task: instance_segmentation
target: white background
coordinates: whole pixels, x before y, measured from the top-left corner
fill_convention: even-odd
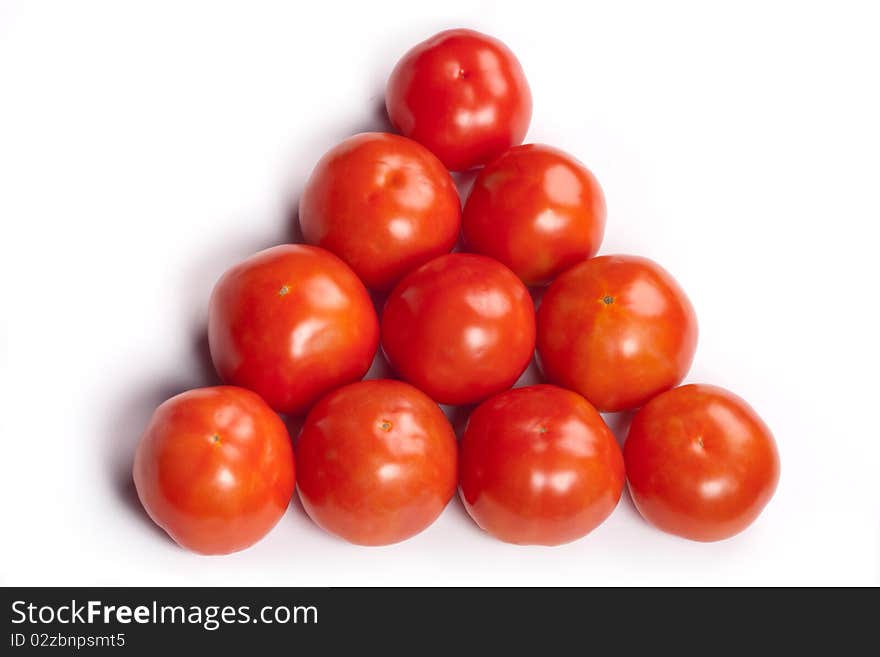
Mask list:
[[[390,584],[880,584],[880,432],[878,428],[878,242],[880,214],[880,22],[868,2],[611,3],[497,2],[322,2],[0,2],[0,505],[0,584],[237,584],[331,585]],[[656,531],[640,519],[626,495],[612,517],[586,539],[555,549],[507,546],[480,532],[455,500],[433,527],[406,543],[384,548],[357,548],[319,531],[295,503],[274,531],[254,548],[229,557],[203,558],[178,549],[140,511],[128,479],[133,448],[155,405],[176,392],[211,381],[203,340],[208,293],[218,276],[241,257],[291,237],[291,211],[310,168],[324,151],[355,131],[384,128],[383,81],[403,51],[442,28],[479,28],[504,40],[521,59],[535,98],[529,140],[561,146],[587,163],[605,188],[610,215],[603,251],[643,253],[665,265],[686,288],[697,310],[702,334],[690,380],[720,384],[747,398],[774,430],[781,451],[782,475],[777,495],[749,531],[717,545],[692,543]]]

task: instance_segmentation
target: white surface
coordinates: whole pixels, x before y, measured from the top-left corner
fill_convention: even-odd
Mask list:
[[[877,428],[880,130],[878,17],[867,3],[631,3],[467,2],[239,3],[0,2],[0,477],[2,584],[304,584],[880,584],[880,432]],[[783,461],[779,492],[753,527],[733,540],[704,546],[665,535],[642,522],[626,496],[610,519],[586,539],[557,549],[509,547],[481,533],[455,500],[435,525],[406,543],[386,548],[356,548],[319,531],[295,505],[263,543],[231,557],[205,558],[185,553],[149,524],[132,499],[128,473],[133,447],[155,405],[174,392],[209,381],[202,341],[209,290],[225,268],[252,252],[290,236],[290,209],[310,168],[325,150],[353,132],[382,127],[383,80],[404,50],[442,28],[470,26],[499,36],[518,54],[531,84],[535,110],[528,140],[552,143],[578,156],[594,170],[608,195],[609,221],[603,252],[643,253],[668,267],[687,290],[698,312],[702,336],[689,381],[720,383],[748,399],[775,431]]]

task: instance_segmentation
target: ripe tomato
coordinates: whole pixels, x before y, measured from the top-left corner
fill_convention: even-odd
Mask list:
[[[363,133],[347,139],[324,155],[318,163],[306,185],[300,204],[299,218],[305,241],[330,250],[344,260],[369,288],[388,290],[407,272],[437,256],[450,252],[458,239],[461,210],[457,190],[448,172],[432,153],[416,142],[396,135],[381,133]]]
[[[634,417],[624,448],[626,470],[633,501],[643,517],[662,530],[697,541],[713,541],[725,539],[742,531],[754,521],[773,495],[779,478],[780,463],[775,442],[767,426],[746,402],[723,388],[707,385],[686,385],[663,393],[649,402]]]
[[[274,527],[287,508],[294,489],[295,479],[294,457],[288,433],[283,422],[256,393],[237,387],[221,386],[187,391],[168,400],[157,408],[137,448],[133,470],[133,478],[140,500],[150,517],[181,546],[201,554],[224,554],[244,549],[258,541]]]
[[[482,403],[470,417],[460,446],[461,496],[468,512],[480,527],[503,541],[520,544],[559,545],[584,536],[604,521],[617,506],[624,483],[624,465],[620,450],[613,435],[595,409],[581,395],[550,385],[536,385],[503,392]]]
[[[522,142],[528,128],[532,109],[531,94],[521,66],[511,51],[497,39],[471,30],[455,29],[442,32],[415,46],[398,62],[388,81],[386,92],[386,107],[392,123],[399,132],[427,146],[450,170],[463,171],[487,163],[509,148]]]
[[[282,245],[257,253],[226,272],[215,286],[209,308],[209,345],[214,365],[224,382],[246,387],[260,394],[277,412],[302,414],[323,394],[337,386],[361,379],[370,366],[378,344],[378,319],[367,291],[352,271],[334,255],[317,247],[302,245]]]
[[[457,447],[453,429],[440,408],[422,392],[403,382],[387,380],[370,380],[342,387],[324,397],[308,414],[296,447],[299,470],[299,494],[307,513],[322,528],[355,544],[382,545],[402,541],[424,530],[438,517],[454,493],[457,479]]]
[[[399,375],[441,403],[450,404],[474,403],[512,386],[528,365],[534,351],[535,337],[534,307],[527,290],[518,278],[500,263],[480,255],[456,253],[439,257],[406,276],[394,289],[387,300],[382,317],[382,345],[389,362]]]
[[[686,295],[669,273],[652,261],[642,257],[617,255],[593,258],[571,268],[552,283],[543,298],[537,314],[538,337],[537,344],[540,362],[548,381],[579,392],[601,411],[608,412],[630,409],[640,406],[656,395],[680,383],[690,368],[697,342],[697,324],[693,309]]]
[[[471,250],[495,258],[512,269],[528,285],[542,285],[573,265],[595,254],[601,244],[605,225],[605,204],[601,188],[591,172],[575,159],[561,151],[544,145],[529,144],[512,148],[481,171],[474,184],[464,209],[463,224],[465,242]]]

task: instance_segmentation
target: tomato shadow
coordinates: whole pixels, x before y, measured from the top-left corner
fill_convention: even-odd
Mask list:
[[[305,241],[299,220],[299,201],[301,194],[295,194],[289,199],[285,218],[285,223],[286,229],[285,233],[288,237],[289,243],[296,244],[300,244],[305,243]]]
[[[308,519],[309,523],[312,524],[321,531],[311,520],[302,503],[299,493],[298,486],[294,491],[288,506],[288,513],[294,516]]]
[[[458,172],[449,172],[456,186],[462,205],[463,206],[469,195],[475,181],[481,169],[475,169],[470,171]]]
[[[167,533],[152,521],[141,504],[131,476],[130,470],[125,478],[120,478],[117,482],[117,496],[132,512],[141,522],[145,526],[157,537],[161,537],[161,540],[176,545]]]
[[[613,413],[603,413],[602,415],[607,425],[614,435],[618,445],[622,448],[629,430],[631,424],[636,412],[635,410],[630,410]]]
[[[371,366],[364,377],[364,380],[381,379],[388,379],[399,380],[399,378],[387,360],[381,348],[379,348],[374,356]]]
[[[476,523],[465,508],[464,503],[461,497],[461,493],[458,488],[443,513],[449,514],[456,517],[457,521],[467,526],[469,531],[475,535],[486,539],[493,540],[491,536]]]
[[[447,417],[454,430],[457,439],[461,441],[469,417],[472,411],[476,408],[476,404],[454,406],[441,404],[441,408]]]
[[[614,435],[618,444],[622,449],[626,439],[629,429],[638,409],[612,413],[603,413],[602,416],[607,425]],[[618,506],[625,505],[641,519],[641,515],[637,512],[629,490],[629,486],[625,483],[623,489],[620,502]]]
[[[548,286],[537,286],[529,287],[528,290],[529,292],[536,310],[539,308],[542,299],[546,291]]]
[[[291,415],[281,415],[281,418],[286,427],[291,440],[291,444],[295,447],[300,433],[305,421],[305,415],[289,416]]]
[[[198,371],[198,379],[201,383],[200,386],[209,386],[222,385],[222,381],[216,372],[211,355],[210,350],[207,327],[202,327],[196,333],[193,343],[193,348]]]
[[[626,506],[629,512],[639,519],[639,521],[643,523],[647,523],[638,511],[632,498],[628,484],[624,484],[623,489],[618,507],[622,506]]]

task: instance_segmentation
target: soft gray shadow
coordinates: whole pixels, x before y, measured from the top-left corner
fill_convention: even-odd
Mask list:
[[[199,387],[222,385],[223,382],[217,374],[212,361],[210,350],[207,327],[203,326],[198,330],[194,339],[193,348],[196,358],[198,369],[198,377]]]
[[[476,523],[467,511],[461,498],[461,492],[458,488],[443,513],[450,513],[462,517],[473,532],[484,538],[490,538],[490,535]]]
[[[450,422],[457,438],[460,440],[465,430],[470,413],[476,408],[476,404],[455,406],[449,405],[441,405],[441,409],[443,410]]]
[[[633,410],[614,413],[603,413],[603,418],[615,437],[619,445],[622,447],[625,441],[630,426],[635,415],[636,411]]]
[[[475,181],[481,169],[476,169],[471,171],[459,172],[451,172],[451,176],[456,185],[462,204],[463,206],[465,204]]]
[[[365,380],[378,379],[398,379],[398,377],[386,359],[381,348],[378,348],[372,364],[364,378]]]
[[[536,286],[534,287],[529,287],[528,289],[534,305],[536,310],[539,308],[542,299],[547,289],[547,286]]]

